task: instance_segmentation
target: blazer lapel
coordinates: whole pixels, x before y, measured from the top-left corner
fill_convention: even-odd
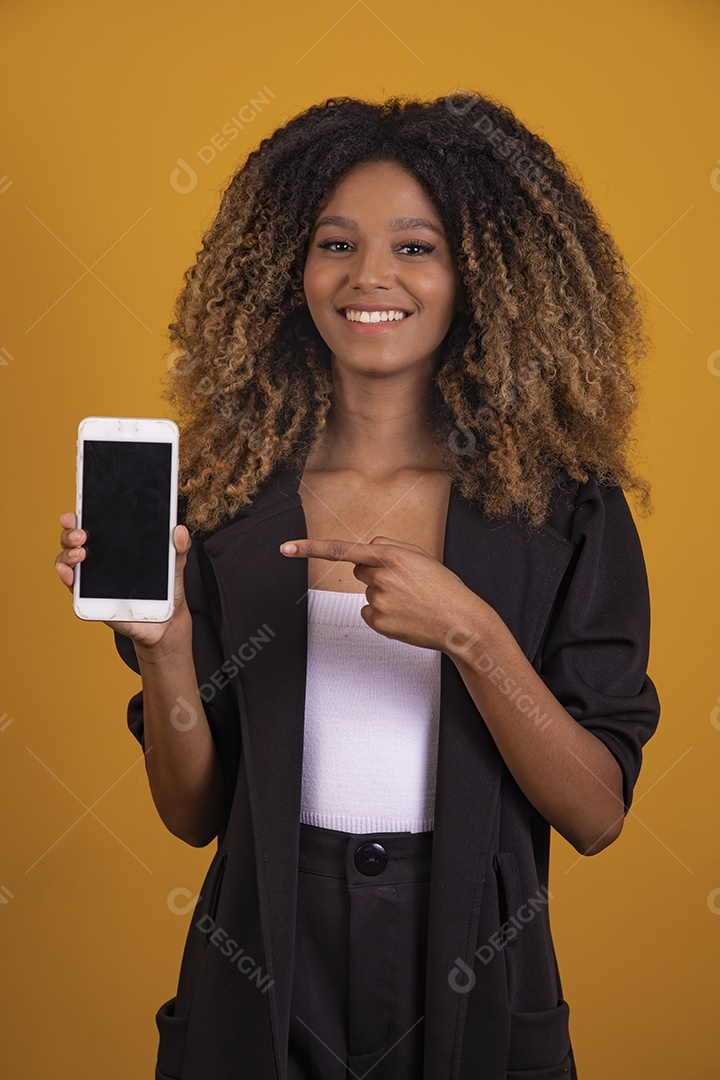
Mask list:
[[[283,557],[278,548],[285,539],[307,537],[306,524],[298,489],[302,469],[276,472],[245,515],[206,540],[204,546],[214,570],[221,598],[223,646],[226,656],[247,657],[235,679],[240,707],[242,762],[247,780],[255,849],[262,932],[267,970],[274,982],[268,994],[272,1015],[276,1061],[286,1060],[291,997],[297,887],[307,643],[307,562]]]
[[[436,1080],[457,1078],[468,995],[453,988],[449,978],[459,956],[472,970],[485,882],[484,877],[497,824],[503,760],[453,661],[444,653],[441,662],[441,699],[429,913],[427,979],[425,1009],[425,1077]],[[511,519],[503,522],[485,517],[479,504],[466,500],[453,484],[448,508],[443,563],[500,615],[530,660],[534,656],[558,586],[574,547],[551,528],[541,530],[530,539],[524,528]],[[500,1015],[505,1006],[498,1002]]]

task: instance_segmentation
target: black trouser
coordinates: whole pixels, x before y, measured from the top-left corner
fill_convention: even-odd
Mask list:
[[[297,916],[289,1047],[288,1080],[359,1080],[369,1073],[372,1080],[418,1080],[422,1075],[427,917],[433,832],[350,834],[301,824]]]

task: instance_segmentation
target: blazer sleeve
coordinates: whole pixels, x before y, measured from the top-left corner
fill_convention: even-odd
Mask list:
[[[212,618],[206,583],[207,573],[203,574],[201,567],[204,559],[201,541],[193,539],[184,571],[184,582],[186,598],[192,619],[192,649],[196,678],[211,734],[219,754],[226,791],[226,804],[228,816],[234,792],[241,755],[240,726],[238,705],[230,680],[223,675],[223,658],[221,644]],[[145,751],[144,735],[143,692],[141,690],[130,698],[127,709],[127,722],[129,729]],[[116,649],[123,660],[134,671],[140,675],[140,669],[132,640],[114,631]],[[179,718],[184,719],[182,700],[178,700]]]
[[[604,743],[619,763],[623,779],[624,815],[629,811],[642,760],[642,748],[655,731],[660,717],[660,705],[655,686],[647,673],[650,629],[650,606],[647,573],[638,533],[621,487],[601,485],[592,474],[579,488],[572,519],[572,539],[575,549],[555,600],[541,655],[539,675],[571,716]]]

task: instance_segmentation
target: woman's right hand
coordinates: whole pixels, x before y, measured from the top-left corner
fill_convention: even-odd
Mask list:
[[[106,625],[119,633],[132,639],[135,644],[145,647],[154,647],[178,632],[186,634],[191,623],[184,592],[184,569],[191,541],[187,528],[183,525],[177,525],[174,530],[173,539],[176,551],[174,613],[170,620],[161,623],[153,622],[124,622],[106,621]],[[58,575],[63,584],[72,592],[74,586],[75,566],[85,558],[86,532],[76,528],[76,514],[67,512],[59,518],[62,529],[60,540],[62,551],[54,558]]]

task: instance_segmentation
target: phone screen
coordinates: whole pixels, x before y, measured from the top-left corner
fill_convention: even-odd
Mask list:
[[[84,440],[82,479],[82,528],[87,532],[86,551],[80,574],[79,595],[85,598],[102,598],[164,600],[168,593],[170,504],[171,500],[171,444],[165,443]]]

